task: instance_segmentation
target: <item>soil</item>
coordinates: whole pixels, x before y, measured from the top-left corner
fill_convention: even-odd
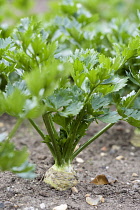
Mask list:
[[[86,149],[78,157],[85,161],[80,163],[78,159],[74,160],[73,164],[80,182],[76,187],[78,192],[74,192],[70,189],[65,191],[59,191],[52,188],[43,182],[43,176],[46,170],[53,165],[53,159],[45,144],[41,142],[40,136],[33,129],[28,121],[24,122],[13,140],[16,144],[18,149],[26,145],[29,148],[31,161],[36,164],[36,172],[37,176],[34,180],[22,179],[8,172],[0,172],[0,208],[8,210],[10,209],[21,210],[41,210],[39,209],[51,210],[56,206],[63,204],[67,204],[67,210],[91,210],[95,209],[102,210],[139,210],[140,208],[140,148],[137,148],[130,144],[130,139],[133,134],[134,128],[124,122],[120,122],[115,125],[103,135],[95,141]],[[95,176],[100,174],[107,174],[118,180],[114,183],[105,185],[97,185],[90,183]],[[15,119],[6,115],[0,116],[0,132],[8,132],[15,123]],[[87,136],[82,139],[80,143],[83,143],[104,126],[104,123],[95,124],[93,123],[87,133]],[[91,206],[86,201],[86,196],[93,198],[97,197],[99,194],[103,197],[102,202],[99,202],[97,206]],[[44,129],[41,119],[37,119],[37,123]],[[115,158],[119,156],[123,156],[118,160]]]

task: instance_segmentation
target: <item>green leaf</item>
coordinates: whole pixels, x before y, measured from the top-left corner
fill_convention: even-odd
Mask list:
[[[60,90],[56,90],[52,96],[50,96],[45,100],[44,101],[46,105],[49,109],[51,109],[55,111],[58,111],[60,108],[68,106],[72,100],[71,98],[71,94],[69,90],[67,89],[58,89]]]
[[[3,49],[10,45],[12,43],[12,39],[9,37],[5,39],[0,38],[0,49]]]
[[[127,107],[135,95],[136,93],[134,90],[132,91],[128,94],[127,95],[122,97],[121,99],[121,103],[123,107]],[[132,103],[132,105],[133,105],[133,104]],[[129,106],[129,108],[130,108],[130,107]]]
[[[66,117],[66,116],[70,115],[71,116],[76,115],[76,113],[80,113],[78,112],[82,109],[84,101],[84,93],[81,89],[76,86],[73,86],[73,87],[65,89],[60,89],[56,90],[52,96],[50,96],[45,100],[44,101],[46,105],[48,110],[53,111],[55,111],[61,113],[61,115]],[[63,108],[62,110],[61,112],[61,108]]]
[[[7,171],[7,170],[17,174],[18,175],[25,178],[31,178],[35,177],[34,170],[34,165],[29,163],[28,162],[27,160],[29,155],[25,147],[21,150],[16,150],[14,144],[6,140],[7,141],[0,142],[0,170],[3,171]]]
[[[0,115],[4,113],[5,112],[5,108],[4,97],[3,93],[0,91]]]
[[[53,121],[57,124],[61,126],[65,129],[67,129],[68,123],[67,124],[67,119],[64,117],[59,115],[59,113],[56,113],[53,117]]]
[[[112,61],[110,57],[106,57],[106,56],[102,54],[100,55],[99,56],[99,61],[103,66],[105,68],[109,71],[112,65]]]
[[[85,49],[87,50],[81,49],[82,50],[76,49],[73,55],[71,56],[70,56],[72,61],[74,62],[76,59],[80,60],[85,66],[87,68],[90,70],[91,69],[96,65],[98,61],[98,56],[97,58],[98,53],[93,49]]]
[[[32,118],[36,118],[43,114],[45,110],[45,108],[44,104],[40,103],[40,102],[37,97],[32,97],[32,99],[27,99],[24,106],[24,111],[21,115],[21,117]]]
[[[67,117],[68,116],[75,116],[82,110],[83,106],[83,102],[79,102],[77,101],[70,104],[70,105],[66,107],[66,109],[62,112],[60,112],[60,115]]]
[[[128,78],[126,77],[122,78],[118,77],[115,77],[111,82],[114,86],[114,91],[118,91],[127,85],[127,82]]]
[[[54,61],[54,65],[52,67],[52,63],[50,63],[42,68],[42,69],[37,68],[28,73],[26,73],[24,74],[24,78],[26,82],[27,86],[29,89],[32,95],[34,95],[38,97],[42,97],[43,95],[47,95],[54,90],[55,86],[56,86],[58,81],[59,81],[59,76],[60,78],[61,73],[58,68],[58,63]]]
[[[125,121],[126,121],[130,124],[136,127],[140,127],[140,111],[138,110],[136,110],[132,108],[133,109],[122,108],[121,112],[122,110],[122,115],[125,119]]]
[[[22,92],[19,89],[15,88],[13,92],[5,97],[5,99],[3,99],[3,103],[5,106],[5,112],[6,112],[11,115],[14,116],[19,116],[23,111],[23,110],[27,96]]]
[[[108,96],[103,97],[101,94],[94,94],[92,97],[91,101],[92,107],[95,111],[96,110],[107,106],[108,105],[110,105],[108,104],[112,101],[111,100]]]
[[[122,119],[122,117],[115,111],[111,112],[108,112],[110,113],[103,115],[105,116],[100,116],[96,118],[103,122],[106,123],[115,123]]]
[[[133,72],[131,69],[130,72],[126,72],[126,73],[129,78],[135,85],[140,86],[140,70],[136,73],[137,72]]]
[[[81,123],[77,131],[77,137],[80,138],[84,136],[85,134],[86,136],[86,132],[89,126],[90,122],[87,122],[86,119],[82,121],[81,122]]]

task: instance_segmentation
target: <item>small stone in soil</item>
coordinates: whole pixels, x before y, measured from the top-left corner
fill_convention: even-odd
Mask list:
[[[133,177],[137,177],[140,176],[136,173],[133,173],[132,176]]]
[[[45,209],[45,207],[46,207],[44,203],[41,203],[40,206],[41,209]]]
[[[52,209],[54,210],[66,210],[67,208],[67,204],[62,204],[59,206],[57,206]]]
[[[72,189],[71,187],[72,193],[78,193],[78,189],[76,187],[72,187]]]
[[[120,150],[120,146],[116,145],[113,145],[111,149],[116,151]]]
[[[91,194],[86,194],[85,197],[90,197]]]
[[[125,159],[124,156],[120,155],[115,158],[117,160],[124,160]]]
[[[84,160],[82,158],[78,158],[77,156],[76,161],[79,163],[84,163]]]
[[[95,198],[87,197],[86,198],[86,202],[90,205],[95,206],[99,204],[99,202],[104,202],[104,200],[102,196],[100,195],[96,196]]]
[[[101,148],[101,151],[105,152],[106,150],[107,152],[107,147],[105,146]]]
[[[135,183],[140,184],[140,180],[136,180],[132,181],[132,183]]]
[[[101,153],[100,154],[101,157],[107,156],[107,154],[103,152]]]

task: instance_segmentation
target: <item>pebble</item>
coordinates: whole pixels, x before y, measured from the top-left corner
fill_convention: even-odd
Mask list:
[[[86,202],[90,205],[95,206],[99,204],[99,202],[104,202],[103,196],[99,195],[98,196],[94,197],[96,198],[86,197]]]
[[[116,145],[113,145],[111,149],[115,151],[116,151],[120,150],[120,146]]]
[[[130,153],[131,156],[135,156],[135,153],[131,152]]]
[[[41,209],[45,209],[45,207],[46,207],[44,203],[41,203],[40,206]]]
[[[76,161],[79,163],[84,163],[84,160],[82,158],[78,158],[77,156]]]
[[[24,208],[22,209],[24,210],[37,210],[33,207],[26,207]]]
[[[125,159],[124,156],[120,155],[115,158],[117,160],[124,160]]]
[[[90,197],[91,194],[86,194],[85,197]]]
[[[107,156],[107,154],[103,152],[101,153],[100,154],[101,157]]]
[[[72,187],[72,189],[71,187],[72,193],[78,193],[78,189],[76,187]]]
[[[140,180],[135,180],[133,181],[131,182],[133,183],[140,184]]]
[[[67,204],[62,204],[59,206],[57,206],[52,209],[54,210],[66,210],[68,208]]]
[[[140,176],[136,173],[133,173],[132,176],[133,177],[137,177]]]
[[[106,150],[107,152],[107,147],[105,146],[101,148],[101,151],[105,152]]]

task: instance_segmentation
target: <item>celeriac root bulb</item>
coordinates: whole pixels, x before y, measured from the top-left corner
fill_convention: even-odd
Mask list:
[[[44,182],[48,184],[56,189],[61,191],[66,190],[73,187],[74,186],[78,184],[78,179],[77,181],[76,173],[71,166],[62,167],[58,167],[54,165],[52,167],[48,169],[46,173],[45,172]]]

